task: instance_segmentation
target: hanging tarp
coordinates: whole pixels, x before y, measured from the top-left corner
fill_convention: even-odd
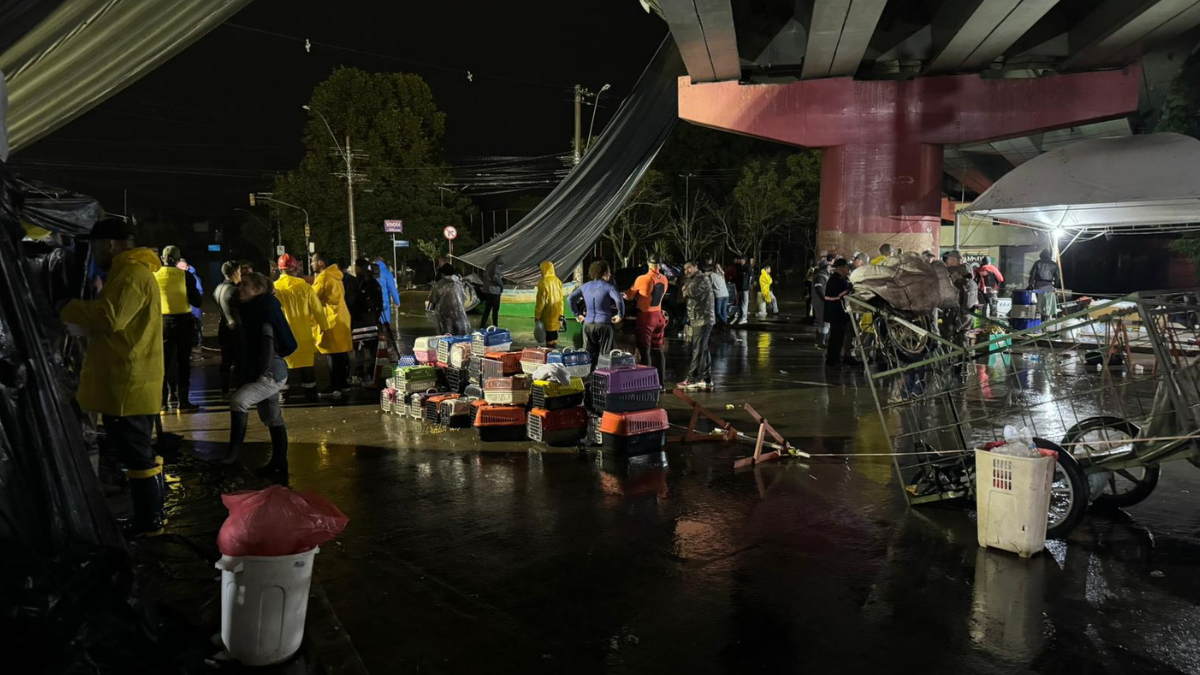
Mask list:
[[[14,152],[45,136],[135,82],[247,5],[250,0],[178,0],[153,2],[146,0],[67,0],[0,55],[0,70],[7,74],[9,99],[8,142]]]
[[[549,260],[560,270],[568,272],[580,262],[610,224],[664,143],[678,119],[677,78],[685,72],[673,40],[668,36],[595,145],[572,172],[532,211],[511,229],[487,244],[461,257],[470,264],[483,269],[496,255],[504,254],[507,266],[505,277],[518,284],[533,285],[540,279],[539,263]]]
[[[98,200],[90,196],[46,184],[39,181],[18,179],[16,183],[23,196],[22,222],[30,224],[56,233],[78,237],[89,233],[95,224],[103,215],[103,210]]]
[[[1115,232],[1177,231],[1200,227],[1200,140],[1179,134],[1161,133],[1117,138],[1080,141],[1041,155],[1023,164],[1003,177],[965,209],[964,213],[1049,231],[1061,229],[1067,232]]]
[[[59,6],[64,0],[0,0],[0,53],[2,53],[34,27]]]
[[[9,154],[9,148],[7,127],[6,123],[7,115],[7,94],[6,81],[2,71],[0,71],[0,162],[7,162]]]

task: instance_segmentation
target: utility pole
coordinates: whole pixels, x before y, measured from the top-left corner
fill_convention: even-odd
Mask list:
[[[357,248],[355,226],[354,201],[354,189],[353,154],[351,150],[351,142],[350,137],[347,133],[344,157],[346,165],[346,173],[348,197],[348,211],[350,246],[350,273],[356,275],[356,269],[353,262],[357,260]]]
[[[581,85],[576,84],[574,88],[574,137],[573,166],[577,166],[580,163],[582,151],[582,105],[584,90]]]

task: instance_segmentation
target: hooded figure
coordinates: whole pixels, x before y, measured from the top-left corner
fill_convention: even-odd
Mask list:
[[[503,278],[505,267],[504,255],[498,255],[486,266],[484,282],[481,293],[484,304],[483,314],[481,320],[481,328],[490,325],[498,325],[500,302],[503,291]],[[489,324],[489,315],[492,320]]]
[[[316,277],[312,288],[323,306],[328,328],[315,327],[314,334],[318,350],[323,354],[347,353],[351,351],[351,322],[350,313],[346,303],[342,272],[336,264],[325,267]]]
[[[374,262],[377,272],[377,280],[382,289],[383,300],[382,317],[382,323],[390,327],[392,315],[392,308],[393,304],[398,307],[401,302],[395,276],[382,259],[377,257]]]
[[[298,276],[300,263],[292,256],[286,254],[279,259],[280,277],[274,282],[275,296],[279,303],[296,342],[296,349],[284,359],[289,371],[298,371],[297,376],[289,375],[290,382],[299,381],[309,402],[316,400],[315,360],[316,346],[314,334],[317,330],[329,330],[329,323],[323,307],[312,286]]]
[[[543,277],[537,287],[535,318],[543,323],[546,333],[546,347],[553,347],[557,346],[559,324],[563,311],[563,284],[556,275],[554,264],[549,261],[543,261],[540,266]]]
[[[432,286],[427,304],[427,308],[435,312],[440,333],[460,336],[470,334],[471,328],[465,309],[466,292],[460,278],[451,264],[443,264],[438,271],[438,278]]]

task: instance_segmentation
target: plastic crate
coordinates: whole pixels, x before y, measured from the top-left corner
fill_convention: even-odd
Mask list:
[[[420,365],[416,366],[399,366],[394,369],[394,377],[395,383],[414,381],[436,380],[437,375],[435,367],[428,365]]]
[[[586,429],[589,419],[586,410],[581,407],[575,407],[556,410],[550,410],[539,408],[535,408],[529,412],[529,420],[537,418],[542,429],[546,431],[555,431],[570,428]]]
[[[660,407],[661,391],[656,388],[644,391],[619,394],[610,394],[598,393],[594,390],[589,390],[588,403],[589,409],[594,413],[601,414],[609,412],[631,412],[648,410]]]
[[[635,366],[631,368],[613,369],[598,369],[593,373],[592,380],[593,386],[599,391],[610,394],[616,394],[643,391],[654,388],[662,389],[657,369],[651,366]]]
[[[582,378],[572,378],[570,387],[558,383],[540,380],[534,381],[531,390],[531,399],[534,407],[555,410],[582,405],[585,389]]]
[[[472,353],[481,356],[492,351],[508,351],[513,341],[510,331],[492,326],[472,334]]]
[[[460,342],[450,346],[449,351],[449,358],[448,365],[453,368],[461,368],[466,367],[468,361],[471,356],[471,346],[469,342]]]
[[[586,439],[589,445],[599,446],[603,443],[603,438],[601,429],[602,417],[595,415],[589,415],[589,420],[588,431]]]
[[[453,428],[467,428],[471,425],[470,413],[472,401],[463,397],[446,400],[441,403],[438,410],[438,421],[441,425]]]
[[[488,404],[483,398],[477,398],[471,402],[470,418],[472,425],[476,420],[479,409]]]
[[[436,353],[438,343],[444,336],[439,335],[437,336],[429,336],[419,337],[414,340],[414,352],[425,351],[432,351]]]
[[[586,437],[588,422],[587,413],[581,408],[568,408],[559,410],[534,409],[529,415],[526,430],[528,439],[552,445],[574,445]]]
[[[589,353],[585,351],[568,348],[562,351],[562,364],[568,368],[576,366],[591,366],[591,358]]]
[[[447,386],[450,391],[459,393],[463,393],[466,387],[469,383],[469,374],[467,368],[450,367],[446,369]]]
[[[471,383],[467,385],[463,393],[465,396],[477,399],[484,399],[484,389],[478,384]]]
[[[407,413],[410,418],[419,420],[424,418],[426,401],[431,397],[444,393],[434,388],[430,388],[420,392],[414,392],[408,396],[408,409]]]
[[[438,382],[435,378],[430,380],[420,380],[405,382],[397,382],[395,388],[403,395],[408,395],[417,392],[422,392],[431,389],[438,389]]]
[[[437,359],[439,364],[446,365],[450,364],[451,349],[455,344],[469,343],[471,339],[470,335],[464,336],[451,336],[447,335],[442,337],[437,346]]]
[[[461,395],[457,393],[443,393],[428,398],[425,402],[424,420],[431,422],[439,422],[440,406],[444,401],[459,398]]]
[[[477,356],[472,356],[468,361],[467,366],[469,377],[469,381],[476,384],[482,384],[482,365],[483,357]]]
[[[418,363],[424,365],[435,365],[437,361],[436,354],[436,350],[414,350],[414,356]]]
[[[602,417],[601,429],[604,433],[616,436],[632,436],[667,430],[669,426],[666,410],[661,408],[652,409],[633,412],[605,412]]]
[[[521,363],[522,352],[489,352],[481,362],[481,381],[489,379],[524,373]]]
[[[486,381],[484,385],[484,396],[489,403],[500,405],[528,405],[531,395],[531,380],[526,376],[520,375],[511,377],[493,378]]]
[[[501,405],[485,404],[479,408],[475,422],[475,426],[479,427],[488,426],[506,426],[517,425],[524,426],[527,422],[526,410],[522,407]]]
[[[602,433],[602,444],[604,452],[619,455],[638,455],[662,452],[666,441],[666,431],[655,431],[638,435],[622,436],[606,433]]]
[[[637,365],[635,356],[631,353],[620,350],[613,350],[609,353],[599,355],[596,365],[597,369],[613,370],[627,368],[632,368]]]
[[[382,390],[380,396],[380,406],[382,411],[390,413],[396,411],[398,401],[402,402],[403,398],[399,391],[393,387],[389,387]]]
[[[977,525],[978,544],[982,547],[992,547],[1014,552],[1025,558],[1044,549],[1051,489],[1056,466],[1056,457],[1052,451],[1042,450],[1043,457],[1027,458],[997,454],[984,450],[975,450]]]
[[[399,357],[397,365],[399,367],[407,367],[421,365],[415,355],[403,355]]]
[[[523,371],[527,374],[532,374],[540,367],[548,362],[549,356],[554,350],[538,347],[529,347],[522,350],[520,360],[520,364]]]

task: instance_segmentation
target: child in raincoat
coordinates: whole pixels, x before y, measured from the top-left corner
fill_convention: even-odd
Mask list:
[[[563,310],[563,284],[556,275],[554,264],[549,261],[543,261],[540,266],[543,276],[537,287],[535,319],[543,323],[546,335],[545,346],[552,348],[557,346],[559,325]]]

